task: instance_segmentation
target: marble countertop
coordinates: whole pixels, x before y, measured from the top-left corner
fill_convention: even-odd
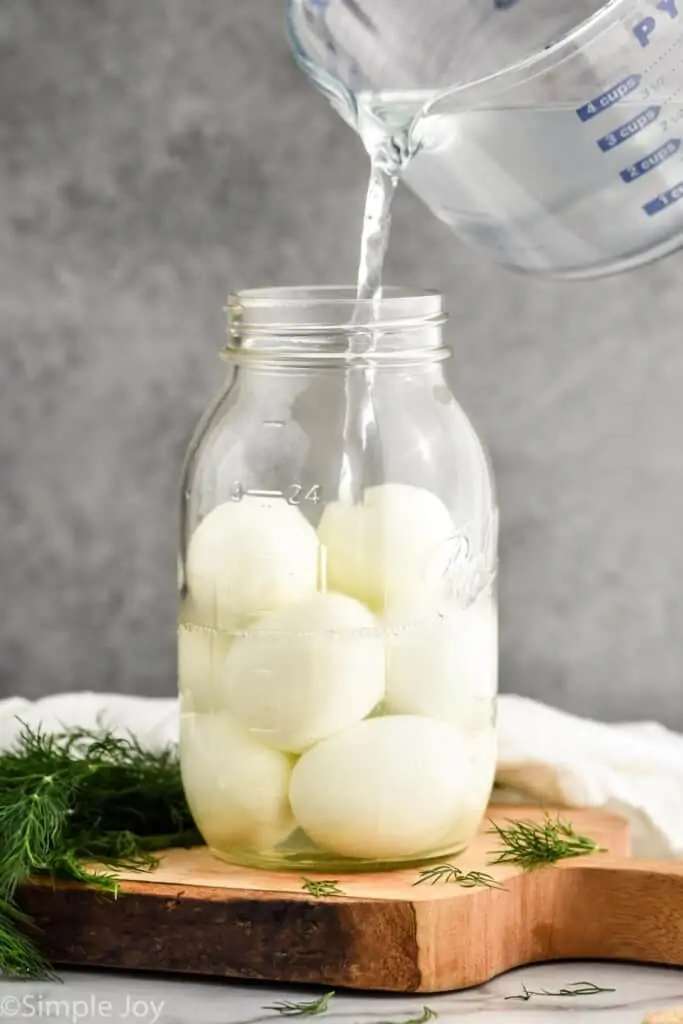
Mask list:
[[[440,1021],[476,1022],[480,1024],[558,1024],[568,1019],[586,1024],[641,1024],[650,1011],[683,1004],[683,969],[573,962],[518,969],[474,990],[444,995],[393,996],[344,992],[336,994],[322,1020],[329,1024],[403,1024],[420,1017],[425,1005],[437,1013]],[[62,983],[37,983],[0,980],[0,1024],[24,1021],[58,1021],[67,1024],[186,1024],[264,1024],[285,1019],[266,1007],[278,1000],[308,1000],[321,993],[312,989],[147,976],[94,972],[62,972]],[[609,990],[596,995],[572,997],[533,995],[527,1001],[509,998],[523,993],[523,987],[532,992],[554,992],[584,980]]]

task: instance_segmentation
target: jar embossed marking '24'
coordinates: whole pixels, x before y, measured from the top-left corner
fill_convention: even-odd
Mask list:
[[[357,302],[352,288],[246,290],[229,301],[228,380],[197,429],[185,463],[181,517],[179,663],[182,775],[189,804],[206,842],[218,857],[263,868],[366,870],[421,863],[466,848],[484,815],[494,776],[497,673],[496,565],[497,517],[492,480],[482,446],[446,382],[442,330],[445,319],[440,295],[387,288],[380,303]]]

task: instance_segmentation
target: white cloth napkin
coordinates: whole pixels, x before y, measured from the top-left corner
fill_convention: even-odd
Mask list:
[[[522,697],[505,695],[499,700],[497,784],[532,802],[558,806],[600,808],[626,817],[631,821],[634,853],[642,857],[683,857],[683,737],[654,722],[607,724],[579,717]],[[502,792],[496,799],[514,799],[515,794]]]
[[[556,806],[601,808],[626,817],[632,822],[635,854],[648,857],[683,857],[683,737],[654,722],[609,725],[572,715],[523,697],[504,695],[499,698],[498,731],[499,753],[495,799],[500,802],[529,802]],[[178,741],[178,700],[83,692],[51,696],[34,701],[14,697],[0,701],[0,749],[11,747],[23,723],[53,731],[72,726],[134,734],[142,744],[154,749]]]

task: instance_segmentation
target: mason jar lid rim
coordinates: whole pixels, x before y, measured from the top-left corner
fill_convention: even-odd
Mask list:
[[[358,300],[354,286],[309,286],[248,289],[229,296],[227,308],[229,337],[240,344],[248,337],[307,336],[348,337],[365,332],[387,336],[442,327],[447,318],[443,305],[443,298],[439,291],[391,286],[384,289],[381,300]],[[439,339],[433,338],[430,347],[439,343]]]
[[[284,286],[241,289],[230,296],[229,301],[250,308],[263,308],[275,305],[292,308],[303,306],[327,306],[331,304],[349,307],[369,308],[375,306],[375,299],[358,299],[356,286],[349,285],[329,286],[325,285],[317,286]],[[407,307],[414,303],[417,307],[414,311],[414,315],[429,315],[442,310],[442,294],[435,289],[415,288],[400,286],[384,286],[381,300],[377,304],[381,312],[382,306],[388,304],[398,307]]]

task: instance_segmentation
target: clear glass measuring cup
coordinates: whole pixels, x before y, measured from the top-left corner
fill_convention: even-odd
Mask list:
[[[288,0],[288,28],[296,58],[371,149],[390,136],[404,165],[403,179],[428,207],[464,241],[512,269],[559,277],[591,277],[627,269],[669,253],[683,242],[683,54],[683,0],[543,0],[334,0]]]

